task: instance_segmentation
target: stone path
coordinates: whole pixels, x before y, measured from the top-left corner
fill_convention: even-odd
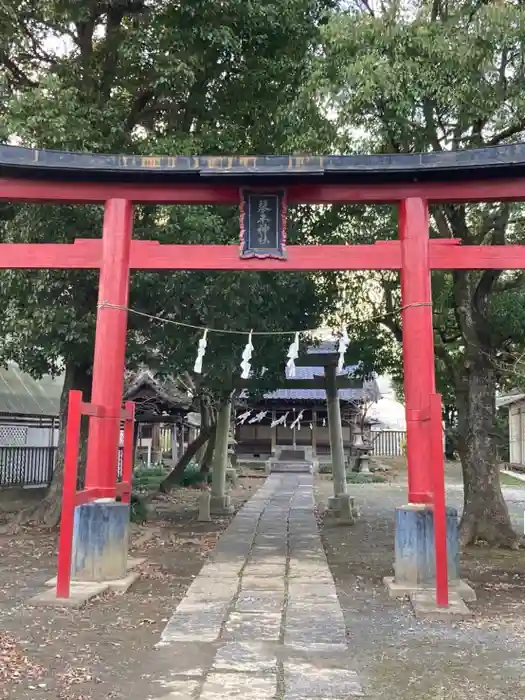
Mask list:
[[[238,514],[223,535],[211,557],[188,590],[163,632],[160,646],[173,660],[171,677],[159,682],[161,696],[163,700],[226,700],[243,697],[252,700],[343,700],[363,694],[346,642],[345,626],[334,583],[326,561],[314,514],[313,476],[300,474],[273,474]]]

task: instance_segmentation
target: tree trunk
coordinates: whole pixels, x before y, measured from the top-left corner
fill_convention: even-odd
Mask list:
[[[201,429],[209,427],[213,422],[210,418],[210,410],[208,404],[207,397],[204,395],[200,395],[200,423]],[[197,463],[201,466],[204,458],[208,443],[208,441],[202,445],[197,452],[195,459]]]
[[[205,444],[215,433],[216,425],[206,428],[202,428],[198,436],[193,442],[189,444],[186,450],[173,469],[160,484],[159,490],[164,493],[168,492],[179,483],[183,476],[185,470],[201,446]]]
[[[460,454],[463,469],[464,491],[464,510],[460,525],[460,541],[463,546],[483,540],[492,545],[513,548],[518,548],[518,536],[513,530],[507,506],[502,494],[494,441],[495,429],[495,383],[492,370],[478,359],[478,363],[471,362],[468,371],[468,385],[466,400],[462,408],[467,411],[467,419],[460,421],[462,436]]]
[[[89,402],[91,389],[91,376],[87,367],[80,367],[75,364],[67,363],[60,403],[59,436],[55,459],[54,471],[51,482],[43,499],[38,505],[21,511],[18,518],[18,523],[25,522],[30,522],[50,528],[54,528],[59,524],[61,513],[64,461],[64,454],[69,392],[74,389],[82,391],[84,400]],[[79,455],[79,481],[83,481],[85,470],[85,463],[87,450],[88,422],[87,418],[83,417],[81,424]]]
[[[211,468],[212,462],[215,446],[215,432],[208,440],[200,468],[201,473],[209,473]]]
[[[496,435],[496,412],[495,408],[496,376],[491,358],[493,353],[488,310],[488,299],[500,271],[489,270],[480,275],[467,271],[457,271],[453,273],[456,314],[463,339],[465,360],[464,373],[457,373],[454,381],[458,408],[458,444],[463,470],[464,494],[464,508],[460,528],[460,542],[464,546],[484,539],[489,545],[517,548],[519,539],[512,527],[507,506],[501,491],[494,439]],[[465,224],[465,213],[462,209],[460,213]]]
[[[202,458],[200,461],[200,473],[209,473],[211,469],[216,437],[216,433],[214,431],[203,448]],[[203,425],[207,427],[216,423],[217,419],[217,410],[212,406],[208,404],[207,409],[204,413],[204,421]]]

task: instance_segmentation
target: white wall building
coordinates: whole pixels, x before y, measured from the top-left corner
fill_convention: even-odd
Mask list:
[[[498,409],[508,409],[509,438],[509,462],[515,464],[525,464],[525,393],[517,393],[509,395],[497,397],[496,405]]]

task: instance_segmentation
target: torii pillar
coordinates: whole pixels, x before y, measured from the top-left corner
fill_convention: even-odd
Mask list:
[[[133,213],[132,202],[124,199],[109,199],[105,206],[94,356],[91,403],[104,409],[104,416],[90,417],[85,484],[86,488],[115,488],[117,479],[118,452],[120,433],[120,416],[124,380],[127,316]],[[115,498],[105,498],[76,506],[74,518],[72,580],[101,581],[126,577],[129,523],[129,504],[117,502]]]
[[[404,379],[407,437],[408,505],[396,509],[395,559],[395,578],[385,580],[393,595],[406,593],[422,587],[435,586],[434,515],[432,503],[434,487],[432,470],[436,466],[432,463],[431,438],[432,425],[428,417],[431,395],[435,394],[435,379],[431,279],[429,253],[429,219],[427,202],[419,198],[410,198],[400,202],[399,225],[402,258],[401,281]],[[446,525],[449,581],[459,583],[459,552],[458,519],[456,509],[448,508]]]

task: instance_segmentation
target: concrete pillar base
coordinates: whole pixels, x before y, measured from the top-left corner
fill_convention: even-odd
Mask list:
[[[341,519],[341,521],[347,521],[352,525],[359,516],[359,512],[354,503],[354,499],[348,494],[340,494],[340,495],[328,498],[328,510],[335,516]]]
[[[127,563],[130,511],[129,504],[106,500],[100,500],[75,507],[73,538],[71,578],[77,581],[94,581],[98,582],[115,580],[123,578],[127,575]]]
[[[210,507],[211,498],[209,491],[204,491],[199,499],[199,510],[197,520],[200,522],[207,522],[211,520]]]
[[[434,524],[433,510],[424,504],[410,504],[396,509],[395,554],[395,584],[407,584],[411,587],[427,587],[435,584]],[[457,510],[453,508],[446,508],[447,530],[447,553],[449,582],[456,584],[459,580],[459,539]]]
[[[332,496],[334,497],[329,497],[328,502],[328,510],[333,512],[337,512],[338,511],[340,507],[340,503],[339,498],[338,496]]]
[[[226,471],[225,477],[227,482],[229,481],[235,487],[238,481],[238,476],[237,472],[235,468],[231,467],[232,468],[227,468]]]
[[[435,584],[429,586],[421,584],[417,585],[413,585],[402,583],[397,583],[393,577],[389,576],[382,579],[391,598],[404,598],[420,591],[427,591],[435,595]],[[455,593],[460,596],[464,602],[474,602],[478,599],[475,591],[465,580],[460,580],[456,582],[452,581],[449,585],[449,593]]]
[[[210,515],[228,515],[233,513],[234,509],[230,502],[230,498],[228,495],[222,496],[217,496],[211,495],[210,502]]]

